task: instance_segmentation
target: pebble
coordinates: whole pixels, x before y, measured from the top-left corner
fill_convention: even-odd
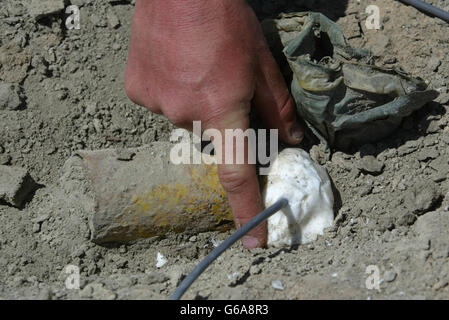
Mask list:
[[[170,272],[169,273],[168,275],[169,279],[170,282],[173,287],[177,287],[185,277],[186,276],[182,269],[180,268],[176,268]]]
[[[382,173],[382,172],[384,168],[384,163],[378,160],[373,156],[372,155],[368,155],[363,157],[363,158],[359,160],[357,165],[360,170],[370,174],[377,174],[375,175]]]
[[[156,267],[159,268],[163,267],[168,261],[159,251],[157,254],[157,259],[156,257],[157,262],[156,263]]]
[[[434,56],[432,56],[429,60],[427,66],[427,67],[430,71],[435,72],[437,71],[442,62],[441,61],[438,57]]]
[[[112,9],[111,9],[107,11],[107,18],[108,24],[110,28],[115,29],[119,27],[120,25],[120,21],[116,14],[114,13]]]
[[[117,149],[116,150],[116,159],[122,161],[131,161],[135,155],[135,152],[132,151],[128,149],[119,148]]]
[[[433,290],[437,291],[448,286],[448,281],[444,280],[440,280],[440,281],[434,284],[432,288],[433,288]]]
[[[43,222],[48,219],[49,219],[50,215],[48,213],[46,214],[42,214],[33,219],[32,218],[32,222],[37,223],[38,223],[38,224]]]
[[[117,296],[114,292],[108,289],[104,288],[104,285],[100,283],[90,283],[92,284],[87,284],[79,293],[80,298],[92,298],[98,300],[115,300]]]
[[[32,228],[32,232],[35,233],[36,233],[40,232],[41,226],[39,223],[34,223]]]
[[[26,169],[20,167],[14,166],[8,166],[0,165],[0,200],[5,201],[10,204],[17,207],[21,207],[27,198],[30,193],[36,189],[37,185],[31,177]]]
[[[271,282],[273,288],[277,290],[282,291],[284,290],[284,287],[281,281],[279,280],[274,280],[273,282],[272,280],[272,284]]]
[[[96,102],[89,102],[86,104],[86,108],[85,111],[87,114],[92,116],[96,114],[97,112],[98,106]]]
[[[417,150],[419,146],[419,143],[416,141],[410,140],[412,141],[408,141],[403,145],[401,145],[398,149],[398,154],[399,156],[403,156],[411,153]]]
[[[44,17],[57,14],[62,11],[65,7],[64,0],[31,0],[28,5],[28,9],[32,17],[33,17],[37,20]]]
[[[53,295],[51,290],[47,288],[43,289],[42,289],[39,294],[38,300],[51,300]]]
[[[421,215],[429,211],[435,204],[441,195],[439,188],[431,181],[420,181],[413,185],[411,192],[407,193],[405,199],[405,205],[411,212],[416,214]]]
[[[420,151],[417,155],[417,159],[420,161],[425,161],[431,159],[435,159],[440,155],[438,151],[439,150],[433,149],[435,148],[431,149],[427,148],[427,149]]]
[[[449,130],[445,130],[441,138],[441,139],[444,143],[449,144]],[[449,128],[448,126],[447,128]]]
[[[261,272],[261,267],[258,265],[252,265],[250,268],[250,274],[254,275],[262,273]]]
[[[21,106],[22,102],[21,98],[19,94],[18,90],[14,85],[0,82],[0,110],[16,110]]]
[[[384,276],[384,280],[387,282],[392,282],[396,279],[397,275],[397,273],[393,270],[388,270],[390,271],[386,271]]]

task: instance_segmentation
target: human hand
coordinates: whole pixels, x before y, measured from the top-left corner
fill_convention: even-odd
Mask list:
[[[289,144],[298,144],[303,138],[302,128],[297,124],[293,101],[277,65],[266,43],[259,23],[254,13],[244,0],[163,0],[157,1],[137,0],[135,9],[127,67],[125,75],[125,89],[131,100],[155,113],[162,114],[176,126],[192,130],[192,121],[200,121],[203,129],[215,128],[224,133],[225,129],[240,129],[244,131],[249,128],[249,114],[252,103],[268,128],[278,129],[280,139]],[[237,228],[245,224],[263,209],[255,166],[247,164],[219,164],[218,169],[220,181],[227,194]],[[265,245],[267,236],[266,224],[262,224],[242,239],[246,248],[261,247]]]

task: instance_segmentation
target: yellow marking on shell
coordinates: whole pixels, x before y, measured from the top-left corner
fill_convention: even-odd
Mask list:
[[[225,192],[219,181],[217,166],[207,165],[196,165],[187,167],[187,172],[190,178],[190,184],[184,184],[177,183],[169,184],[160,184],[145,192],[138,194],[132,196],[131,203],[116,220],[116,224],[123,228],[134,227],[134,232],[137,232],[140,237],[150,237],[169,230],[179,232],[189,228],[197,227],[200,223],[209,224],[211,228],[224,220],[232,220],[232,213],[228,205]],[[214,222],[210,223],[212,215]]]

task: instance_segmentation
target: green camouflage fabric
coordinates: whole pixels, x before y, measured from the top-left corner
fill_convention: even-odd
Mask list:
[[[285,75],[291,78],[291,92],[297,106],[298,113],[318,137],[334,149],[347,149],[352,146],[359,146],[366,143],[377,141],[392,133],[401,123],[402,119],[439,96],[437,91],[427,89],[427,85],[420,79],[413,78],[401,70],[375,66],[369,51],[353,48],[349,46],[343,34],[336,24],[320,13],[304,12],[298,13],[282,14],[277,20],[265,20],[262,24],[268,42]]]

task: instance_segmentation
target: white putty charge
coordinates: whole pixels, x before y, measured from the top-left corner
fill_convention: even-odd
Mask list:
[[[289,148],[282,150],[274,161],[267,177],[267,183],[263,191],[263,196],[265,207],[270,206],[282,197],[286,198],[289,202],[288,206],[276,213],[268,219],[268,246],[280,247],[306,243],[316,240],[317,236],[323,234],[325,228],[332,226],[334,217],[333,208],[334,199],[330,179],[325,169],[311,159],[308,153],[300,149]]]

